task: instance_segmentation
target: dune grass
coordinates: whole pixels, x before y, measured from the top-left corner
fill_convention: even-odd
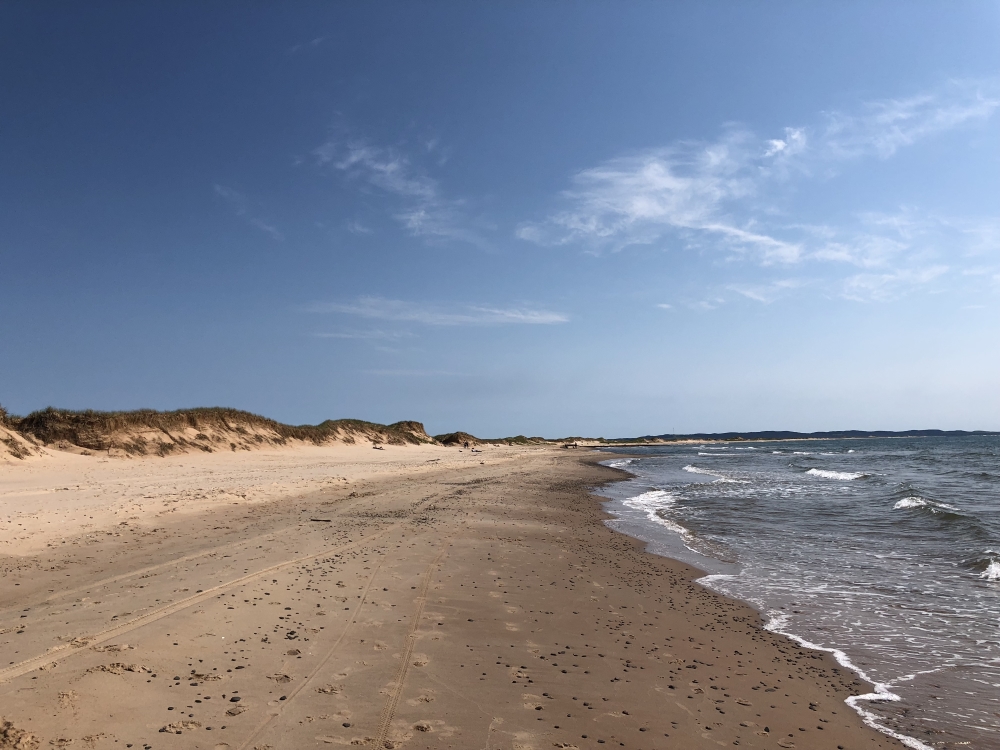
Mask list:
[[[406,421],[385,425],[354,419],[327,420],[317,425],[288,425],[250,412],[224,407],[205,407],[167,411],[144,409],[129,411],[74,411],[49,407],[21,417],[11,416],[4,409],[0,414],[3,424],[22,434],[29,435],[47,444],[63,441],[85,448],[104,450],[109,448],[115,436],[153,430],[167,434],[193,428],[200,433],[218,431],[249,436],[251,432],[271,434],[267,442],[282,444],[291,439],[318,444],[338,439],[350,442],[359,437],[390,444],[410,444],[433,443],[420,422]]]

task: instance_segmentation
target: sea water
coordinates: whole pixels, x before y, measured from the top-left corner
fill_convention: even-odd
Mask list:
[[[964,747],[1000,748],[1000,437],[959,437],[682,444],[614,450],[627,456],[604,462],[630,471],[635,477],[603,488],[615,528],[650,542],[651,551],[677,558],[707,572],[700,582],[713,590],[749,602],[763,613],[768,628],[829,652],[876,687],[871,692],[848,700],[870,724],[916,748]]]

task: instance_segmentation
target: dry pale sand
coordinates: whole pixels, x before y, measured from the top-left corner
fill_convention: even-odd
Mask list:
[[[104,462],[96,457],[55,457],[1,470],[0,487],[0,748],[301,748],[343,745],[385,748],[695,748],[737,745],[758,748],[890,748],[899,744],[864,727],[842,699],[864,688],[829,659],[761,630],[756,612],[693,585],[694,570],[643,552],[640,545],[605,528],[599,504],[585,490],[619,474],[593,463],[599,456],[554,449],[489,448],[481,454],[429,447],[340,447]]]

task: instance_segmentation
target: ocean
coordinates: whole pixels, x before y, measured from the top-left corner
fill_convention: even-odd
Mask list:
[[[707,572],[700,582],[711,589],[754,605],[764,616],[768,628],[829,652],[876,687],[873,692],[848,701],[871,725],[919,749],[948,747],[1000,748],[1000,437],[974,437],[711,443],[613,449],[618,456],[603,463],[630,471],[634,477],[602,488],[612,527],[648,542],[651,551],[687,562]]]

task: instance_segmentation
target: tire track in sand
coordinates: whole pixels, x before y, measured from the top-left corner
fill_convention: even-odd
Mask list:
[[[238,750],[245,750],[266,729],[269,724],[280,716],[283,711],[317,675],[341,645],[348,632],[355,623],[367,600],[372,586],[385,558],[376,567],[369,578],[359,602],[352,612],[340,635],[316,666],[295,689],[288,694],[287,698],[276,710],[269,714],[255,727],[247,738],[238,746]]]
[[[98,645],[121,635],[169,616],[208,599],[221,592],[290,566],[352,549],[377,539],[400,525],[402,521],[389,525],[359,540],[343,545],[326,549],[321,552],[288,560],[220,584],[160,608],[151,611],[117,625],[87,636],[79,636],[72,642],[57,646],[45,652],[0,670],[0,684],[38,668],[44,664],[62,661],[90,646]]]
[[[257,542],[273,537],[277,534],[288,534],[298,530],[299,523],[282,529],[277,532],[271,531],[263,532],[255,536],[235,540],[197,552],[193,552],[170,560],[77,586],[69,589],[62,589],[47,596],[33,606],[39,607],[49,605],[63,598],[119,582],[131,578],[147,576],[154,572],[172,567],[201,558],[219,554],[226,551],[250,546]],[[331,512],[324,512],[331,520],[343,516],[360,504],[360,498],[348,503],[350,498],[339,501],[343,503]]]
[[[389,695],[381,713],[374,746],[379,749],[386,747],[387,736],[399,701],[406,676],[409,668],[415,641],[432,576],[434,571],[446,553],[449,539],[446,538],[444,546],[427,568],[419,591],[413,616],[409,631],[406,637],[403,655]]]

